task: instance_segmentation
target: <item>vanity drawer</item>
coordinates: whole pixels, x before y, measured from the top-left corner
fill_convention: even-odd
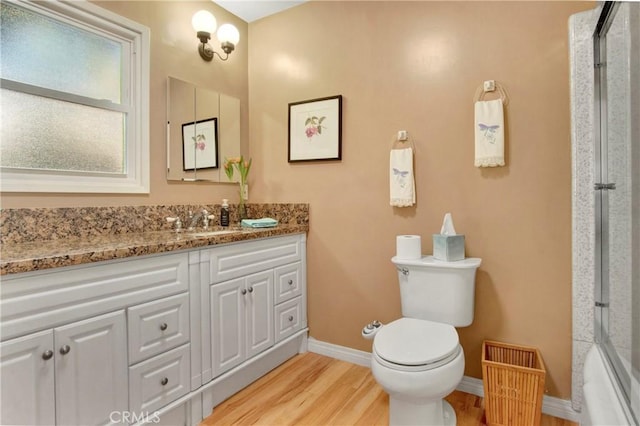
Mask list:
[[[275,326],[276,328],[275,337],[276,343],[280,341],[300,330],[306,326],[306,316],[302,297],[299,297],[283,303],[275,307]]]
[[[278,304],[298,296],[302,294],[302,271],[301,262],[297,262],[292,264],[277,268],[274,270],[276,287],[275,292],[275,303]]]
[[[129,368],[130,411],[138,413],[145,412],[151,413],[188,393],[190,389],[190,345],[186,344],[156,357],[140,363]]]
[[[210,284],[226,281],[288,264],[301,260],[303,251],[303,238],[299,235],[274,238],[268,238],[256,241],[236,243],[213,248],[209,250],[210,262]]]
[[[178,253],[115,261],[108,261],[70,267],[3,276],[0,288],[0,334],[3,340],[125,308],[143,302],[180,293],[188,290],[189,280],[188,253]]]
[[[187,292],[178,295],[135,306],[128,309],[129,364],[134,364],[141,361],[183,344],[189,342],[189,296]]]

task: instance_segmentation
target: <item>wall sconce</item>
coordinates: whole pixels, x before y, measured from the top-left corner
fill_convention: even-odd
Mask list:
[[[220,53],[214,51],[208,43],[217,26],[217,22],[214,16],[206,10],[202,10],[195,13],[192,18],[192,25],[197,34],[197,38],[201,41],[198,50],[201,57],[206,61],[211,61],[216,53],[222,61],[227,60],[229,55],[234,49],[239,40],[239,32],[236,27],[231,24],[225,24],[220,27],[217,32],[217,37],[221,44],[221,48],[225,52],[226,56],[222,57]]]

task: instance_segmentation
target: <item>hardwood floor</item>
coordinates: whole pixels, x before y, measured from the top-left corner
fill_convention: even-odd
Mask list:
[[[200,426],[239,425],[323,425],[388,425],[388,396],[376,382],[367,368],[313,353],[304,353],[296,356],[217,406],[209,417],[203,420]],[[447,399],[457,413],[457,426],[470,426],[483,425],[482,398],[455,390]],[[577,426],[575,423],[543,414],[540,426]]]

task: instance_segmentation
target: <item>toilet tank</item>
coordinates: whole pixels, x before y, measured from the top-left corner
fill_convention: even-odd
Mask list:
[[[449,324],[455,327],[466,327],[472,323],[474,316],[475,282],[476,272],[481,263],[481,258],[467,258],[463,260],[452,262],[439,261],[430,256],[425,256],[420,259],[414,260],[406,260],[393,257],[392,261],[397,268],[400,287],[402,311],[403,317],[423,319]]]

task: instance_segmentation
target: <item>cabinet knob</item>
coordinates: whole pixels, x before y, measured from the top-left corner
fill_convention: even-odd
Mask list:
[[[291,279],[288,280],[288,285],[291,285],[289,286],[293,285],[293,280]]]
[[[241,294],[244,295],[247,293],[247,290],[243,288],[241,291]]]
[[[161,383],[162,386],[166,386],[168,383],[168,379],[169,378],[166,377],[162,378]]]
[[[248,293],[252,293],[253,291],[253,287],[249,287],[248,291],[250,292]]]
[[[60,353],[63,355],[65,355],[69,353],[71,348],[70,347],[69,345],[63,345],[60,349]]]
[[[47,350],[42,354],[42,358],[45,360],[48,360],[52,358],[53,356],[53,351],[51,350]]]
[[[160,330],[164,331],[167,330],[168,326],[167,323],[162,323],[160,326]]]
[[[292,322],[294,318],[291,314],[288,318],[289,321]]]

